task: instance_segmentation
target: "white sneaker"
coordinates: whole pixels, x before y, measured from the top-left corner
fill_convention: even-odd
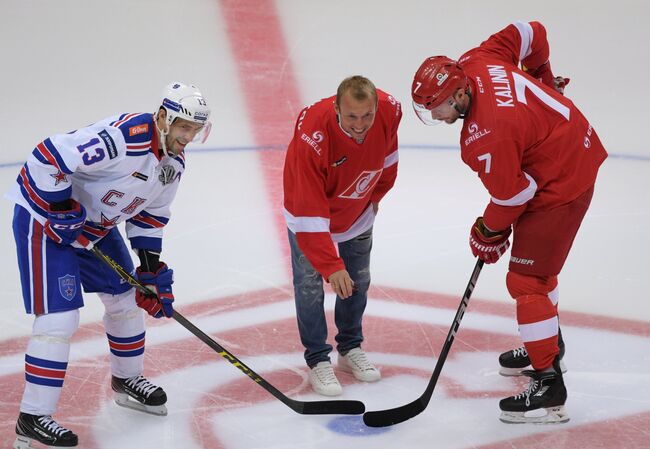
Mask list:
[[[309,379],[313,389],[316,393],[327,396],[337,396],[342,394],[342,388],[337,378],[336,377],[331,364],[329,361],[324,361],[319,363],[310,370]]]
[[[338,365],[340,369],[346,372],[352,373],[356,379],[365,382],[374,382],[381,379],[381,373],[368,359],[366,353],[359,347],[351,349],[344,357],[339,353],[338,360]]]

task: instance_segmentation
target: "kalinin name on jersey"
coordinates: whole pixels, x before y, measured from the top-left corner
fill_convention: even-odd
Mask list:
[[[514,107],[512,92],[509,80],[506,73],[504,66],[496,65],[488,65],[488,71],[490,75],[497,103],[497,107]],[[497,97],[503,97],[508,98],[506,101]]]

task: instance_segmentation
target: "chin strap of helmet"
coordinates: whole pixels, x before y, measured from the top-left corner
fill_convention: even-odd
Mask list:
[[[466,118],[469,113],[469,112],[471,105],[472,99],[472,95],[469,89],[470,88],[468,88],[465,93],[469,98],[469,100],[465,109],[461,110],[457,102],[454,102],[454,108],[459,114],[459,118],[464,119]]]
[[[166,144],[166,137],[169,132],[169,126],[165,119],[165,130],[161,129],[158,125],[158,113],[156,113],[154,117],[154,122],[157,130],[158,130],[160,137],[160,144],[162,147],[163,153],[168,157],[174,157],[174,155],[170,155],[167,149]]]

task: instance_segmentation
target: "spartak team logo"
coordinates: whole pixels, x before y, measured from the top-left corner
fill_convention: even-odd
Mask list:
[[[347,189],[339,195],[340,198],[357,199],[362,199],[369,194],[378,181],[384,169],[378,169],[380,170],[367,171],[363,171]]]

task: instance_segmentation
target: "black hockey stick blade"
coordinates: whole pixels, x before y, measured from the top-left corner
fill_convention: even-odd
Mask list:
[[[359,415],[365,413],[365,406],[363,402],[354,400],[337,400],[315,401],[299,401],[290,399],[294,405],[286,404],[296,412],[300,414],[309,415],[337,414],[342,415]]]
[[[300,401],[289,398],[246,365],[226,349],[202,331],[176,310],[174,310],[173,318],[180,324],[206,344],[276,398],[299,414],[313,415],[324,414],[346,414],[353,415],[365,413],[365,406],[363,402],[351,400],[305,401]],[[116,262],[96,247],[91,247],[90,251],[114,271],[131,286],[145,292],[151,291]],[[88,242],[81,243],[88,248]]]
[[[423,403],[422,398],[418,398],[410,403],[392,409],[388,409],[379,411],[371,411],[364,413],[363,418],[364,424],[369,427],[385,427],[401,423],[423,412],[427,404]]]
[[[365,410],[365,406],[361,401],[345,400],[314,401],[308,402],[295,400],[290,398],[285,395],[246,365],[240,360],[226,349],[198,328],[183,316],[176,310],[174,310],[174,319],[241,371],[279,400],[296,412],[300,414],[362,414]]]
[[[468,304],[484,262],[478,258],[475,266],[444,344],[432,375],[425,391],[419,398],[407,404],[395,408],[376,411],[372,411],[366,412],[363,416],[363,420],[366,425],[370,427],[384,427],[389,426],[403,422],[423,412],[427,406],[431,398],[443,367]]]

